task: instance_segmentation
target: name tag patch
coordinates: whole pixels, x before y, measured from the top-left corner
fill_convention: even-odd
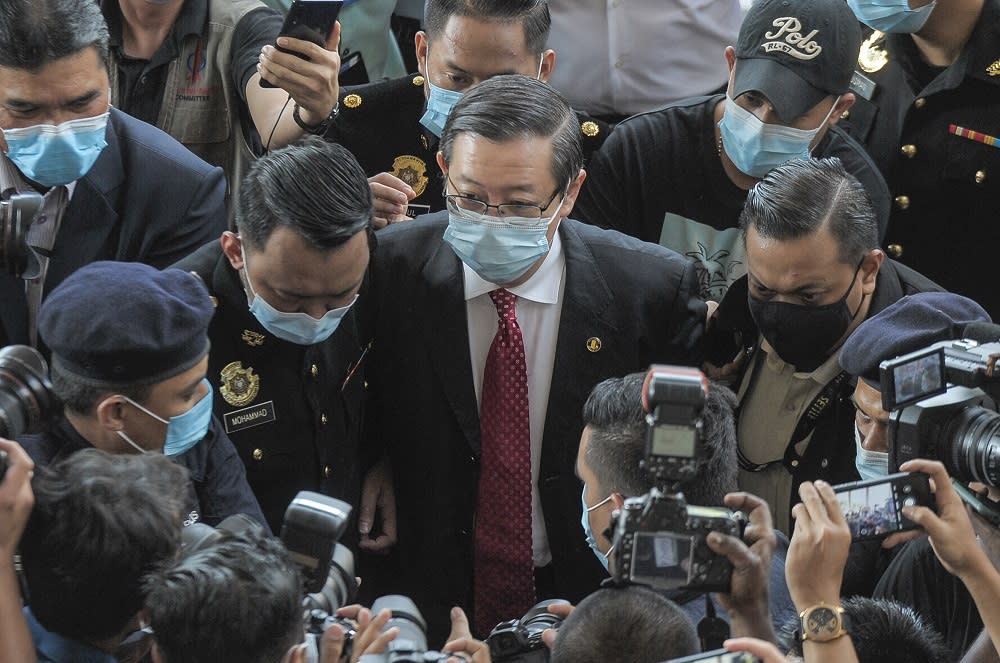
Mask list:
[[[263,424],[276,421],[276,416],[273,401],[268,401],[263,403],[224,414],[224,426],[227,434],[229,434]]]

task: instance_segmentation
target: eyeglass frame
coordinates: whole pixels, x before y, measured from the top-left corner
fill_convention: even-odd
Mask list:
[[[540,220],[544,219],[544,212],[548,209],[563,190],[562,188],[557,188],[551,197],[543,206],[531,204],[517,203],[518,204],[505,203],[493,205],[474,197],[460,194],[444,194],[446,205],[454,204],[459,210],[483,214],[487,213],[490,208],[497,209],[498,218],[502,219],[517,218],[532,218],[519,215],[505,215],[501,208],[505,207],[534,208],[538,209],[538,216],[536,220]],[[462,208],[451,201],[460,200],[470,201],[482,205],[483,209],[478,211]],[[452,188],[457,188],[450,179],[450,175],[446,175],[447,182]]]

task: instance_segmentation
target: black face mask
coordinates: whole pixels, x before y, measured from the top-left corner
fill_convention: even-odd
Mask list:
[[[847,299],[855,284],[863,259],[855,271],[850,286],[838,301],[824,305],[814,306],[762,300],[749,295],[748,300],[750,312],[760,332],[784,362],[794,365],[798,372],[812,372],[827,360],[834,345],[844,334],[860,310],[864,297],[852,314],[847,304]]]

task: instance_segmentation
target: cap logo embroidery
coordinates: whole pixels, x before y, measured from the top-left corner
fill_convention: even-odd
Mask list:
[[[765,33],[765,39],[776,40],[783,37],[783,41],[770,41],[762,44],[764,51],[768,53],[780,51],[801,60],[811,60],[819,56],[823,49],[813,38],[818,34],[819,30],[814,30],[807,34],[803,35],[801,21],[794,17],[782,17],[774,20],[772,25],[779,30]]]

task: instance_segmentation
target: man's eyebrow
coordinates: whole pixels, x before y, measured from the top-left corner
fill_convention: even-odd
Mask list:
[[[872,416],[872,413],[858,403],[853,394],[850,396],[850,400],[857,410],[861,412],[866,416],[875,421],[881,424],[887,424],[891,421],[888,417],[882,418]]]
[[[84,93],[79,96],[62,103],[63,106],[68,106],[81,105],[90,101],[100,95],[100,90],[91,90]]]

